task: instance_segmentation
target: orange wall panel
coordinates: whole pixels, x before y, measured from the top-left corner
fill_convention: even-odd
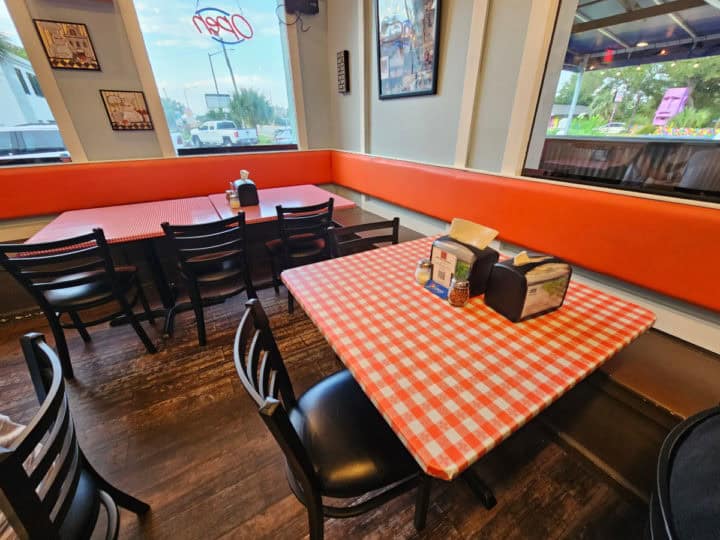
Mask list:
[[[686,204],[659,201],[567,186],[513,179],[492,175],[334,151],[332,158],[333,175],[335,183],[446,221],[456,217],[462,217],[496,228],[504,240],[536,250],[555,254],[577,265],[713,310],[720,311],[720,282],[717,278],[717,270],[720,266],[720,251],[714,248],[720,238],[720,211]]]
[[[291,185],[327,183],[332,181],[330,151],[322,151],[256,153],[124,161],[0,168],[0,219],[59,213],[66,210],[205,195],[225,191],[229,181],[238,178],[240,169],[249,169],[252,178],[260,188]]]

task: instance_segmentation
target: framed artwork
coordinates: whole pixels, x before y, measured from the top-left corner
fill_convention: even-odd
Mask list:
[[[379,99],[386,99],[433,94],[437,93],[440,11],[441,0],[376,0],[377,63],[378,67]]]
[[[58,69],[92,70],[101,71],[87,28],[85,24],[35,19],[34,22],[42,44],[51,67]]]
[[[337,69],[337,82],[338,92],[342,94],[346,94],[350,92],[349,69],[348,65],[349,63],[349,50],[338,51],[336,55]]]
[[[152,122],[143,91],[99,90],[112,128],[118,131],[131,131],[154,130]]]

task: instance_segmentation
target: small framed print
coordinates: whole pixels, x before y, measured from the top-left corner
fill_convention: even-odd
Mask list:
[[[349,70],[348,66],[349,58],[349,50],[338,51],[336,56],[337,60],[337,78],[338,92],[342,94],[346,94],[350,92]]]
[[[101,71],[100,65],[97,59],[86,25],[79,23],[33,19],[48,60],[52,68],[59,69],[90,70]]]
[[[143,91],[99,90],[112,128],[117,131],[135,131],[152,130],[154,129]]]

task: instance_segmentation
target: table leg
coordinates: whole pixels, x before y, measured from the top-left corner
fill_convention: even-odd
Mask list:
[[[154,284],[163,305],[163,309],[156,309],[152,310],[153,317],[164,319],[167,313],[175,304],[175,294],[173,288],[169,283],[154,245],[153,239],[144,239],[142,243],[145,258],[149,266]],[[110,322],[111,326],[116,326],[128,324],[129,320],[123,315]],[[136,318],[141,321],[148,320],[148,316],[144,313],[136,315]]]
[[[463,479],[478,498],[486,509],[492,509],[496,504],[496,499],[492,491],[471,467],[461,474]]]
[[[425,528],[430,496],[432,479],[428,475],[421,473],[416,495],[416,502],[414,520],[415,530],[420,531]]]

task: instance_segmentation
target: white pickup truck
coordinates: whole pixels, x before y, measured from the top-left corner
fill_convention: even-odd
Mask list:
[[[191,129],[191,141],[194,146],[237,146],[254,145],[258,143],[258,136],[256,128],[248,129],[239,129],[233,121],[225,120],[218,121],[210,121],[204,122],[199,128]]]

